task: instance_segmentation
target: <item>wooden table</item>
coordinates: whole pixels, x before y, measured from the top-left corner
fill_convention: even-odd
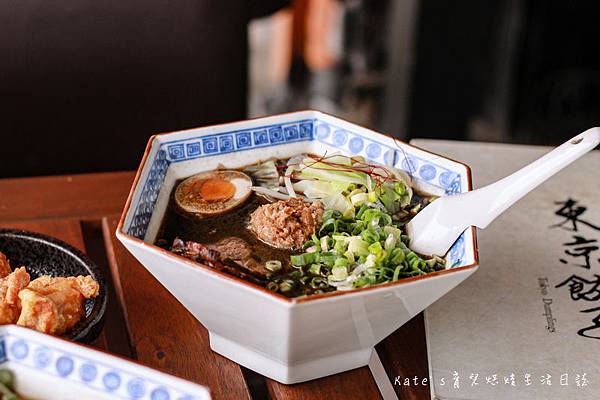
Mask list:
[[[109,284],[109,301],[104,330],[94,345],[110,352],[133,358],[149,366],[209,387],[214,399],[375,399],[382,398],[368,366],[302,384],[284,385],[263,377],[209,350],[208,331],[136,261],[116,239],[114,234],[117,222],[133,179],[133,171],[95,174],[0,180],[0,227],[14,227],[52,235],[65,241],[86,252],[103,270]],[[396,377],[427,377],[428,373],[423,318],[420,314],[378,345],[377,352],[392,384]],[[429,390],[427,386],[393,386],[399,399],[429,399]]]

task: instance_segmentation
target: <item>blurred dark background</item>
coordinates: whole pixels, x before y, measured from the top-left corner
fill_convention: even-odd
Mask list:
[[[413,137],[554,145],[600,122],[600,3],[596,1],[520,0],[477,1],[409,0],[208,0],[152,1],[84,0],[6,0],[0,6],[0,177],[11,177],[133,169],[138,164],[150,134],[306,108],[319,109],[407,140]]]

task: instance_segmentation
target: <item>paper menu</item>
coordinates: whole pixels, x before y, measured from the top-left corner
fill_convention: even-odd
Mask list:
[[[442,399],[600,399],[600,249],[600,152],[594,151],[565,169],[528,195],[484,230],[477,231],[481,266],[475,274],[427,309],[425,316],[428,347],[432,397]],[[550,150],[542,147],[415,140],[416,145],[467,163],[472,167],[475,187],[481,187],[511,173]]]

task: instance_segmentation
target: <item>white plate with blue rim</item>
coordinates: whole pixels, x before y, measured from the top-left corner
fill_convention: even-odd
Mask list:
[[[28,399],[58,400],[105,399],[174,400],[206,400],[211,398],[207,388],[97,350],[58,338],[14,325],[0,326],[0,368],[10,370],[14,375],[15,392]]]

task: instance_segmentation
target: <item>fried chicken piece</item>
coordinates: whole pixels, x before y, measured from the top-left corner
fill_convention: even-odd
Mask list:
[[[18,293],[30,283],[30,277],[25,268],[25,267],[15,269],[15,271],[0,279],[0,324],[11,324],[16,322],[19,317],[21,309]]]
[[[6,257],[1,251],[0,254],[0,278],[3,278],[7,276],[11,273],[11,268],[9,262]]]
[[[89,276],[67,277],[59,277],[41,276],[33,281],[17,295],[21,301],[22,312],[16,324],[31,328],[46,333],[60,335],[72,328],[83,317],[85,310],[85,299],[97,297],[99,290],[99,285]]]

